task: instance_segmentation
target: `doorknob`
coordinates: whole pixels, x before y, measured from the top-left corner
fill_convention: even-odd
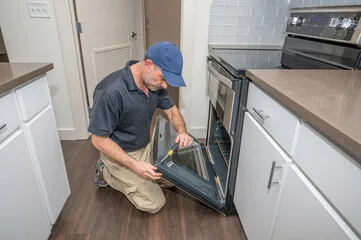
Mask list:
[[[134,38],[136,38],[137,34],[138,33],[133,32],[132,33],[131,37]]]

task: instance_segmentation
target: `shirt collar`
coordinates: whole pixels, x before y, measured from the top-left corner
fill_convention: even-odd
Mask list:
[[[130,66],[134,64],[140,62],[135,60],[131,60],[127,62],[126,66],[123,70],[122,72],[123,78],[127,87],[129,91],[134,91],[139,89],[135,83],[132,73],[130,69]]]

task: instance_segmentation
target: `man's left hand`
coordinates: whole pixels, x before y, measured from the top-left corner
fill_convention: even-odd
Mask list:
[[[183,132],[179,133],[178,132],[177,139],[176,137],[175,142],[179,144],[179,148],[182,148],[184,146],[188,146],[192,144],[193,140],[193,138],[192,137],[187,134],[189,133]]]

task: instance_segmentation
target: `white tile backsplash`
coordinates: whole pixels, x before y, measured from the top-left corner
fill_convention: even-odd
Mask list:
[[[211,15],[223,15],[225,6],[212,6],[211,9]]]
[[[212,15],[210,19],[210,25],[236,25],[237,23],[237,17],[233,16],[224,16]]]
[[[225,15],[228,16],[250,16],[251,11],[251,7],[241,6],[238,7],[234,6],[225,6]]]
[[[212,5],[232,5],[237,6],[238,4],[238,0],[212,0]]]
[[[209,36],[209,43],[214,44],[243,44],[256,45],[261,43],[279,45],[283,44],[283,33],[285,26],[288,13],[288,0],[212,0]]]
[[[247,17],[238,17],[237,20],[237,25],[240,26],[262,26],[263,18],[264,17],[245,16]]]
[[[210,25],[209,34],[212,35],[222,35],[223,31],[223,26],[221,25],[212,25],[211,27]]]
[[[249,27],[232,26],[223,26],[223,35],[248,35],[249,31]]]
[[[274,26],[272,27],[255,26],[254,27],[250,27],[249,30],[249,35],[255,35],[259,36],[264,35],[269,36],[273,36],[274,32],[274,28],[275,28]]]
[[[276,17],[277,15],[278,7],[270,6],[252,6],[251,12],[251,16],[255,16],[272,17]]]

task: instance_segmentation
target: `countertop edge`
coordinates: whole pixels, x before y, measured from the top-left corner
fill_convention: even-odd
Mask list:
[[[2,94],[6,92],[35,78],[38,76],[43,74],[53,69],[54,69],[53,63],[50,63],[42,67],[38,68],[12,80],[1,85],[0,86],[0,94]]]
[[[322,135],[324,136],[347,154],[354,158],[354,160],[361,164],[361,146],[358,142],[351,138],[347,135],[325,121],[321,118],[305,108],[301,105],[285,95],[271,85],[265,82],[261,79],[248,70],[246,70],[246,76],[252,80],[255,84],[279,101],[283,105],[289,109],[297,115],[305,122],[311,126]]]

